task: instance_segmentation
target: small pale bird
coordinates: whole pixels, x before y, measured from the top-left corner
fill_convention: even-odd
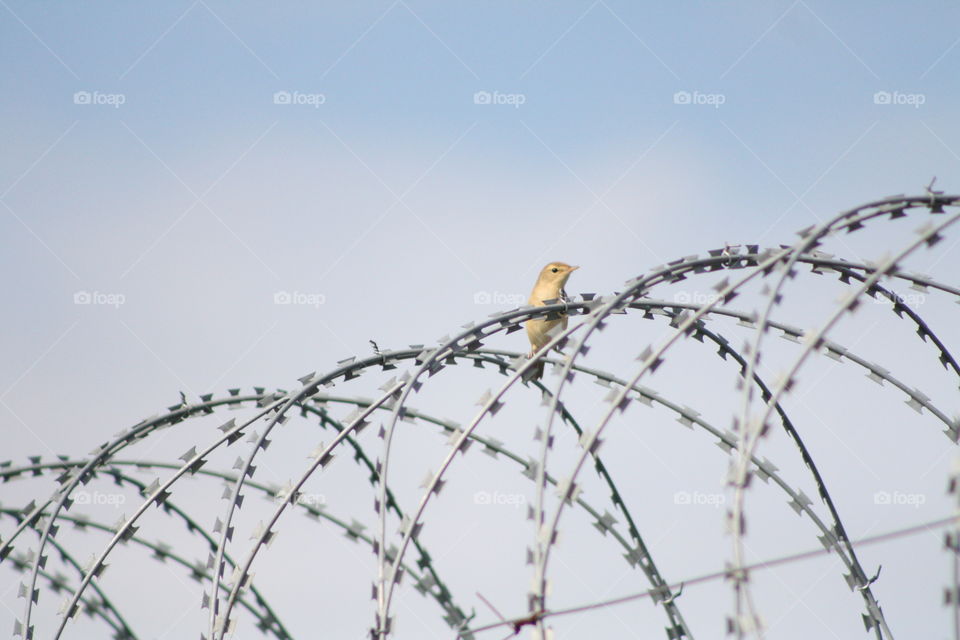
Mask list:
[[[534,306],[544,306],[544,301],[557,299],[566,301],[567,297],[564,287],[571,273],[579,267],[560,262],[551,262],[542,269],[528,300],[528,304]],[[551,331],[561,331],[567,327],[567,316],[563,314],[560,318],[552,319],[537,318],[529,320],[525,323],[528,338],[532,347],[527,357],[531,357],[552,339]],[[532,373],[534,378],[539,378],[542,373],[543,367],[542,362]]]

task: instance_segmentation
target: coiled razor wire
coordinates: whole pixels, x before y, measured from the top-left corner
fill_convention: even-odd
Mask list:
[[[372,357],[345,359],[327,373],[302,376],[297,390],[229,389],[227,396],[202,395],[198,402],[182,402],[115,435],[84,459],[31,457],[28,463],[0,462],[0,482],[56,475],[57,491],[17,509],[0,505],[0,514],[15,525],[0,543],[0,562],[24,577],[16,592],[25,601],[12,633],[29,640],[36,638],[34,615],[40,596],[64,594],[59,621],[49,637],[60,638],[80,611],[107,626],[114,638],[142,638],[99,580],[118,544],[144,549],[156,561],[178,567],[202,586],[199,607],[209,610],[201,638],[222,640],[235,632],[240,615],[249,615],[258,633],[280,639],[294,638],[281,620],[285,603],[270,600],[255,583],[252,567],[262,549],[274,543],[285,511],[297,511],[341,529],[347,539],[367,545],[377,560],[372,592],[377,608],[369,633],[374,640],[390,637],[395,629],[394,599],[405,575],[415,590],[432,599],[456,637],[469,638],[495,628],[516,632],[528,625],[540,639],[550,635],[550,561],[566,506],[584,511],[600,535],[619,545],[628,564],[641,570],[647,596],[664,610],[667,640],[695,637],[681,612],[677,580],[663,576],[629,507],[633,497],[622,492],[601,454],[604,430],[635,401],[671,411],[681,424],[711,436],[728,460],[728,481],[734,497],[726,518],[732,550],[724,575],[731,583],[734,601],[725,632],[738,636],[765,636],[744,556],[747,491],[754,476],[784,492],[788,507],[811,522],[821,546],[840,560],[848,587],[862,595],[864,628],[878,639],[894,637],[872,588],[878,573],[864,569],[825,480],[781,401],[792,390],[799,370],[814,352],[863,369],[871,380],[904,394],[908,406],[937,420],[953,445],[960,441],[960,424],[910,382],[827,337],[840,319],[855,312],[865,296],[885,298],[896,316],[909,323],[960,388],[960,365],[932,325],[954,321],[922,317],[895,289],[895,283],[960,299],[960,289],[927,276],[900,270],[905,258],[939,242],[960,216],[960,197],[929,191],[925,196],[887,198],[846,211],[820,225],[803,230],[794,245],[727,247],[673,261],[627,282],[624,290],[608,296],[591,295],[498,313],[439,340],[438,346],[376,351]],[[473,444],[493,458],[515,464],[535,485],[535,499],[528,514],[533,523],[528,558],[533,580],[520,615],[491,622],[477,621],[464,610],[463,595],[453,593],[420,536],[433,501]],[[692,408],[642,384],[688,336],[735,365],[742,397],[731,429],[720,429]],[[374,492],[374,527],[330,513],[328,507],[300,501],[305,484],[324,470],[346,447],[367,473]],[[500,373],[506,380],[478,398],[479,410],[466,427],[412,407],[413,397],[438,374],[458,364]],[[625,377],[581,364],[594,336],[609,324],[636,315],[665,322],[668,337],[638,353],[638,369]],[[253,480],[260,457],[285,422],[294,417],[313,418],[336,435],[310,452],[307,468],[281,488]],[[390,484],[398,422],[439,427],[449,447],[422,484],[419,496],[398,496]],[[849,292],[820,325],[806,331],[772,316],[803,264],[815,275],[834,274]],[[174,425],[200,419],[224,408],[252,408],[253,416],[225,421],[215,442],[191,447],[177,461],[122,458],[125,449]],[[826,239],[885,221],[930,214],[911,240],[875,263],[843,260],[819,250]],[[539,455],[527,458],[481,431],[518,388],[538,392],[547,416],[534,432]],[[132,515],[112,524],[69,512],[81,488],[104,476],[144,497]],[[780,473],[778,465],[757,453],[774,417],[797,451],[827,511],[820,515],[809,497]],[[562,313],[575,318],[533,357],[483,345],[496,335],[517,332],[529,318],[557,318]],[[192,561],[163,541],[150,541],[138,521],[153,506],[201,539],[209,551],[207,558]],[[223,482],[226,505],[207,526],[173,500],[184,476]],[[562,399],[577,374],[609,389],[602,418],[586,427]],[[255,531],[248,549],[230,553],[238,510],[249,493],[269,498],[273,511]],[[717,294],[703,304],[657,299],[657,288],[718,272],[732,273],[713,287]],[[766,380],[759,365],[770,331],[799,346],[785,375],[773,382]],[[953,519],[945,543],[952,556],[954,583],[945,590],[945,602],[953,608],[956,637],[960,638],[960,525]],[[399,371],[380,385],[381,396],[372,399],[323,391],[373,371]],[[550,456],[560,427],[572,429],[579,448],[571,468],[558,470]],[[582,495],[581,473],[589,460],[609,492],[609,500],[588,502]],[[205,468],[213,455],[244,440],[253,446],[228,470]],[[81,565],[70,548],[77,534],[104,535],[91,561]],[[752,330],[752,338],[738,351],[715,325],[726,317]],[[731,303],[757,281],[764,281],[762,310],[742,310]],[[386,417],[377,430],[383,447],[363,444],[358,436],[381,415]],[[531,375],[541,362],[550,364],[558,377],[540,381]],[[327,409],[335,404],[353,408],[345,419],[336,419]],[[52,550],[72,575],[46,567]],[[158,474],[151,483],[136,479],[128,470]],[[387,529],[389,515],[401,522],[396,536]],[[950,492],[960,496],[958,472],[951,477]],[[567,356],[553,356],[553,347],[565,347]]]

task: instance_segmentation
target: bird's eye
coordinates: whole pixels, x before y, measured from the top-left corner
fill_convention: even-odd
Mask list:
[[[558,268],[554,267],[553,269],[552,267],[552,272],[555,273],[556,273],[560,270]]]

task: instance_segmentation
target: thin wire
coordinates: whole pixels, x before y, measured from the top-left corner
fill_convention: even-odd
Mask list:
[[[929,531],[932,528],[939,528],[951,525],[960,526],[960,513],[955,515],[872,536],[865,537],[850,543],[855,547],[863,546]],[[598,602],[562,609],[544,611],[536,618],[541,619],[602,608],[646,598],[654,594],[650,591],[645,591]],[[831,550],[822,547],[743,566],[743,570],[752,571],[756,569],[764,569],[828,554]],[[679,581],[669,585],[670,591],[682,585],[693,585],[729,577],[729,570],[723,570]],[[463,631],[473,634],[507,625],[515,626],[532,623],[531,617],[527,615],[470,629]],[[463,637],[462,633],[457,637]]]

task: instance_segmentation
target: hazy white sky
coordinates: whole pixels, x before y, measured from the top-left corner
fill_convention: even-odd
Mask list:
[[[919,194],[934,175],[945,192],[960,192],[958,8],[955,3],[693,2],[645,6],[627,2],[369,2],[356,4],[175,2],[146,7],[113,2],[44,4],[0,0],[0,266],[7,275],[0,335],[0,458],[23,463],[28,455],[83,455],[113,434],[179,399],[238,387],[293,388],[298,377],[370,351],[369,339],[388,349],[427,342],[525,299],[538,269],[552,259],[579,264],[568,291],[609,293],[657,264],[731,243],[791,244],[795,231],[861,203],[895,193]],[[951,460],[939,427],[863,381],[863,372],[825,365],[795,418],[812,440],[854,537],[940,517],[950,505],[942,493]],[[686,432],[656,442],[632,436],[612,453],[671,580],[717,570],[729,551],[719,509],[679,509],[675,491],[721,493],[726,462],[709,439],[683,441]],[[521,613],[529,572],[522,559],[530,524],[510,512],[483,513],[442,502],[431,520],[449,528],[444,568],[480,621],[492,616],[474,593],[494,594],[503,613]],[[949,573],[937,534],[865,550],[869,566],[885,565],[876,591],[901,638],[950,629],[938,598]],[[851,636],[859,623],[859,598],[846,591],[835,559],[827,557],[765,585],[772,638]],[[314,583],[262,574],[294,636],[311,634],[313,615],[330,616],[331,634],[358,637],[371,621],[372,558],[365,551],[354,567],[324,573],[325,597],[309,601]],[[935,355],[885,310],[840,327],[845,340],[922,389],[935,389],[948,413],[956,408],[956,380],[937,368]],[[678,355],[659,386],[729,428],[734,368],[693,349]],[[647,588],[611,546],[602,560],[572,552],[555,583],[579,585],[559,597],[566,605]],[[756,508],[756,559],[813,547],[817,540],[777,495]],[[198,583],[173,581],[168,604],[191,613],[181,621],[128,604],[142,637],[182,637],[203,620]],[[423,410],[468,421],[476,398],[502,378],[453,375]],[[836,242],[829,249],[850,259],[873,258],[910,240],[913,221]],[[629,375],[630,358],[666,329],[624,322],[620,339],[590,365]],[[721,584],[714,591],[688,592],[685,613],[701,638],[718,635],[730,596]],[[467,457],[463,495],[492,490],[520,496],[530,484],[490,462]],[[594,623],[608,633],[658,634],[665,621],[650,607],[624,622],[598,616],[557,629],[561,637],[580,637]],[[842,289],[804,281],[782,318],[807,327]],[[373,520],[363,472],[344,474],[341,486],[317,489],[342,500],[342,516]],[[400,637],[421,637],[443,629],[435,605],[402,605]],[[912,265],[949,282],[959,264],[953,238]],[[485,549],[499,534],[517,545],[489,583],[470,545]],[[11,628],[24,603],[16,598],[17,573],[0,569],[0,628]],[[441,455],[432,430],[396,470],[413,478],[410,500],[428,467],[418,447]],[[923,301],[920,311],[956,345],[954,301]],[[291,559],[311,554],[312,521],[289,521]],[[924,505],[882,510],[868,500],[877,490],[924,496]],[[176,433],[142,456],[173,460],[196,438]],[[23,480],[0,503],[20,505],[53,487]],[[39,638],[51,634],[57,604],[51,596],[36,611]],[[537,421],[537,399],[491,432],[507,441],[512,420]],[[490,346],[521,351],[528,347],[519,332]],[[123,594],[134,572],[115,571],[107,583]],[[778,461],[797,485],[808,480],[803,466]],[[676,417],[661,411],[651,427],[673,433]],[[190,495],[201,524],[213,525],[206,502]],[[382,378],[342,392],[374,396]],[[573,549],[597,533],[586,527],[570,535]],[[301,439],[280,446],[300,463]],[[598,410],[584,391],[585,413]],[[334,555],[343,537],[329,533]]]

